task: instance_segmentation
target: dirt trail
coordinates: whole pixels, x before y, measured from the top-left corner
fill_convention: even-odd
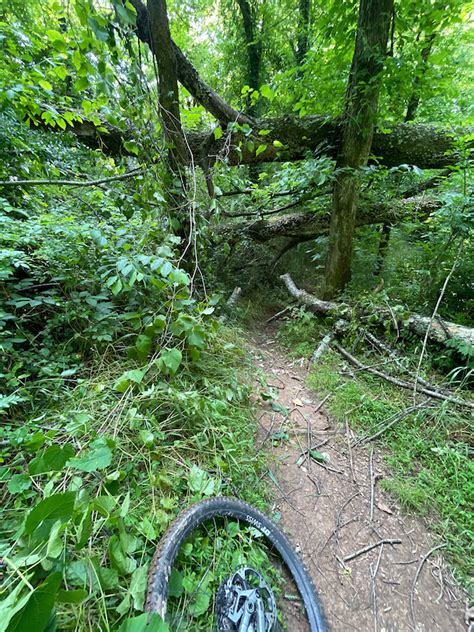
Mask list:
[[[268,402],[260,401],[260,446],[271,454],[271,479],[275,487],[275,509],[281,513],[281,524],[301,554],[320,594],[331,631],[355,630],[359,632],[428,631],[458,632],[466,631],[465,614],[465,595],[456,585],[443,562],[439,549],[433,552],[419,570],[423,558],[437,543],[420,520],[404,515],[393,499],[380,489],[379,482],[386,472],[380,450],[369,448],[348,449],[348,438],[352,436],[350,428],[342,428],[326,415],[317,396],[305,387],[306,369],[283,354],[268,333],[257,333],[254,337],[251,351],[257,365],[264,371],[268,385],[278,391],[278,403],[291,411],[287,418]],[[298,467],[296,463],[309,442],[330,457],[327,468],[307,460]],[[348,560],[348,556],[382,540],[401,540],[400,544],[385,544]],[[290,438],[280,441],[271,441],[281,431]]]

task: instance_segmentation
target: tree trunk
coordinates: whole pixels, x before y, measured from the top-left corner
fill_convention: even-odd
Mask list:
[[[182,239],[182,253],[186,251],[189,239],[189,207],[185,167],[189,160],[184,134],[182,129],[180,115],[176,57],[170,34],[167,12],[166,0],[148,0],[148,9],[150,29],[151,47],[157,63],[159,79],[159,109],[167,147],[167,178],[165,183],[168,207],[174,225],[179,224],[178,233]]]
[[[330,209],[323,206],[318,212],[302,212],[289,214],[268,219],[253,219],[249,221],[223,224],[217,228],[218,234],[244,238],[248,238],[261,243],[280,237],[287,237],[291,239],[308,240],[329,231],[330,223]],[[434,199],[421,196],[399,200],[392,200],[386,203],[378,204],[363,202],[355,220],[355,226],[382,224],[395,224],[403,221],[410,217],[416,216],[418,220],[422,220],[441,207],[441,203]]]
[[[243,22],[245,40],[247,49],[247,82],[249,87],[253,90],[259,90],[261,85],[261,73],[262,47],[260,35],[257,31],[255,18],[249,0],[237,0],[240,10]],[[248,102],[247,115],[254,117],[258,117],[260,113],[260,105],[258,101],[252,105],[249,98]]]
[[[309,48],[310,18],[310,0],[299,0],[298,28],[297,37],[297,42],[295,52],[296,64],[300,67],[303,63]]]
[[[333,190],[333,202],[329,235],[329,250],[326,264],[323,295],[327,298],[331,298],[347,284],[351,277],[352,244],[360,185],[360,169],[367,164],[369,153],[371,148],[378,102],[381,74],[383,68],[393,7],[393,0],[360,0],[359,16],[355,49],[349,78],[343,127],[342,146],[337,162],[338,173]]]
[[[420,102],[422,81],[427,71],[428,66],[427,61],[432,49],[436,34],[437,33],[432,33],[425,38],[425,43],[422,49],[420,62],[416,70],[413,82],[412,93],[408,102],[405,118],[405,122],[413,121]]]

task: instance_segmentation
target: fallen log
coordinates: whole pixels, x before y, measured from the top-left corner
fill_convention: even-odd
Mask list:
[[[308,240],[328,231],[330,222],[330,205],[317,212],[299,212],[263,219],[255,219],[248,221],[222,224],[218,229],[220,233],[250,238],[255,241],[263,243],[276,237],[303,238]],[[409,217],[426,218],[441,206],[440,202],[435,199],[424,196],[418,196],[405,199],[393,200],[386,204],[377,204],[361,201],[361,206],[356,219],[356,226],[360,226],[372,224],[396,224]]]
[[[338,303],[330,301],[323,301],[302,289],[297,288],[289,273],[280,276],[288,291],[300,304],[304,305],[313,313],[350,320],[355,316],[360,318],[375,317],[381,323],[394,318],[394,311],[380,307],[375,308],[371,313],[362,308],[354,308],[346,303]],[[428,328],[428,341],[439,343],[445,343],[450,340],[455,340],[470,345],[474,345],[474,329],[443,320],[431,322],[431,318],[414,313],[410,313],[407,317],[397,319],[396,324],[401,329],[406,329],[420,336],[425,336]]]

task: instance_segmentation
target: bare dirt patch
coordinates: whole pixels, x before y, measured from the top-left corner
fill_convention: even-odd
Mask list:
[[[330,629],[336,631],[354,630],[383,632],[402,631],[466,631],[466,596],[456,584],[442,559],[442,549],[422,521],[403,512],[394,500],[380,489],[380,480],[387,475],[382,452],[372,446],[350,450],[350,414],[346,428],[330,420],[317,397],[305,387],[306,369],[298,362],[293,362],[283,354],[269,333],[257,333],[251,349],[256,364],[265,373],[267,384],[279,393],[276,402],[260,400],[259,435],[260,447],[271,454],[269,477],[275,488],[275,510],[281,513],[281,524],[305,561],[320,595]],[[308,447],[313,448],[315,458],[329,458],[326,462],[304,457]],[[292,632],[305,629],[295,622]]]

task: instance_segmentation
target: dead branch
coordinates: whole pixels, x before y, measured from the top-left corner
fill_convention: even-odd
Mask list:
[[[410,609],[413,626],[416,627],[414,598],[416,586],[419,576],[424,565],[428,558],[436,551],[447,546],[445,542],[434,547],[427,552],[422,558],[415,574],[410,595]]]
[[[374,368],[364,365],[340,345],[337,343],[332,344],[339,352],[346,359],[355,366],[381,378],[401,388],[413,391],[414,389],[414,383],[410,383],[393,377]],[[470,402],[424,387],[418,387],[418,392],[425,394],[432,398],[448,402],[458,406],[472,408],[474,409],[474,405]]]
[[[376,543],[363,548],[351,554],[344,557],[342,561],[346,562],[350,561],[382,545],[386,544],[393,545],[402,543],[401,539],[383,539]]]
[[[0,181],[0,186],[3,187],[20,186],[24,187],[33,186],[60,186],[83,187],[89,187],[98,186],[109,182],[122,180],[131,178],[145,172],[142,168],[137,168],[125,173],[94,180],[64,180],[60,179],[52,180],[47,179],[29,180],[14,180]]]

